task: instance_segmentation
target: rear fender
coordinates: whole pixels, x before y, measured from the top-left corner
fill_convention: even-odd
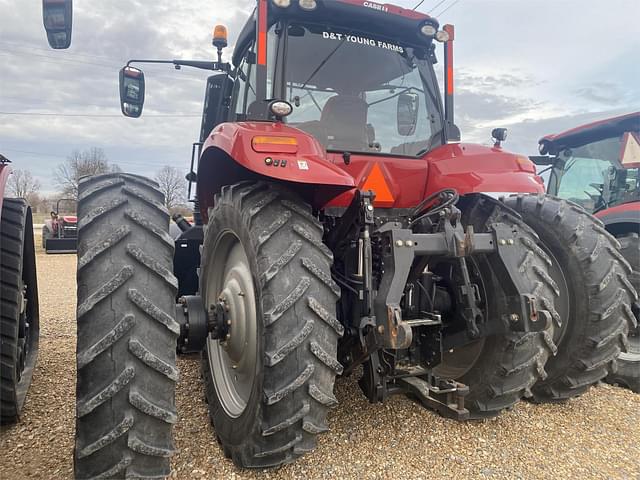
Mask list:
[[[252,122],[223,123],[215,128],[205,141],[199,163],[197,179],[198,198],[203,219],[207,219],[207,212],[214,204],[214,196],[223,186],[245,181],[265,180],[284,184],[303,198],[315,208],[320,208],[338,195],[355,187],[354,179],[346,172],[327,160],[325,151],[315,138],[301,131],[280,123]],[[252,141],[256,136],[289,137],[297,139],[297,151],[290,153],[268,152],[258,152],[253,148]]]
[[[450,144],[438,148],[429,153],[426,157],[430,164],[430,171],[428,183],[427,195],[448,188],[455,188],[460,195],[475,193],[544,193],[544,181],[536,174],[535,165],[526,157],[506,152],[501,148],[493,148],[472,144]]]
[[[640,233],[640,201],[636,201],[618,205],[598,212],[594,215],[603,222],[607,230],[614,235],[618,236],[630,233]]]

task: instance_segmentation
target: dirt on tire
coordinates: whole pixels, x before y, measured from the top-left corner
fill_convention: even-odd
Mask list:
[[[614,368],[618,355],[627,348],[627,336],[634,322],[631,304],[637,294],[626,276],[631,273],[631,268],[618,249],[618,244],[614,237],[605,230],[601,222],[574,203],[547,195],[520,195],[506,198],[504,203],[521,214],[524,220],[540,237],[543,245],[561,268],[563,278],[556,277],[554,281],[559,289],[565,281],[569,296],[568,317],[559,319],[557,334],[555,340],[558,345],[558,354],[547,362],[548,378],[537,383],[532,390],[535,401],[562,401],[581,395],[590,387],[606,377],[610,368]]]
[[[169,214],[164,205],[164,197],[156,190],[157,186],[144,178],[127,174],[111,174],[86,178],[80,182],[78,208],[79,216],[77,338],[77,371],[75,473],[77,478],[164,477],[170,473],[169,458],[174,452],[172,426],[177,420],[175,405],[175,388],[179,375],[176,365],[176,343],[180,328],[174,317],[177,282],[172,272],[174,242],[168,234]]]
[[[203,295],[210,290],[208,283],[213,258],[224,255],[216,249],[221,248],[228,232],[232,232],[246,253],[255,283],[256,320],[258,324],[256,377],[244,411],[234,419],[228,412],[216,386],[210,365],[212,350],[203,351],[203,372],[210,415],[225,453],[240,467],[266,467],[288,463],[315,448],[317,434],[328,430],[326,419],[329,408],[337,403],[333,391],[335,375],[342,372],[342,365],[336,360],[338,339],[344,329],[336,318],[336,302],[341,291],[331,278],[332,254],[322,242],[323,227],[302,200],[284,189],[267,183],[260,182],[224,187],[210,212],[203,250],[201,289]],[[206,305],[216,302],[217,298],[202,298]]]

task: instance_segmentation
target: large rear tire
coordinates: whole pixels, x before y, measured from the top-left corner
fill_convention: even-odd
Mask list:
[[[39,328],[39,309],[32,218],[30,209],[24,199],[3,199],[0,228],[0,385],[0,425],[18,422],[30,386],[38,352]]]
[[[546,377],[545,363],[557,350],[551,338],[555,327],[552,321],[542,331],[529,333],[513,332],[503,335],[493,335],[445,353],[441,364],[434,371],[440,377],[456,379],[470,388],[465,403],[470,412],[471,419],[489,418],[514,405],[524,396],[531,396],[530,390],[537,381]],[[536,298],[536,307],[538,311],[546,310],[550,316],[555,316],[554,303],[557,296],[547,271],[551,260],[536,246],[537,236],[515,215],[498,202],[486,197],[470,196],[461,200],[460,207],[463,212],[463,225],[473,225],[476,232],[491,232],[494,225],[501,224],[509,228],[514,243],[509,248],[515,249],[518,260],[518,272],[527,288],[526,292]],[[481,290],[482,303],[481,307],[486,318],[495,319],[508,318],[513,312],[508,310],[501,285],[502,281],[496,268],[498,262],[503,261],[496,255],[473,257],[471,273]]]
[[[176,366],[176,342],[180,327],[174,318],[177,283],[172,273],[174,243],[168,234],[169,216],[156,184],[142,177],[125,174],[110,174],[82,179],[79,188],[78,311],[75,472],[76,478],[162,478],[169,474],[169,457],[173,454],[172,425],[178,420],[175,408],[175,389],[178,373]]]
[[[640,325],[636,324],[636,328],[629,332],[629,347],[626,352],[622,352],[618,358],[617,367],[617,371],[611,372],[607,379],[608,382],[624,386],[639,394],[640,392]],[[632,267],[633,272],[627,277],[638,293],[640,290],[640,236],[636,233],[632,233],[617,238],[621,246],[620,250],[622,254]],[[640,304],[636,298],[636,307],[635,312],[637,321],[640,314]]]
[[[336,317],[336,304],[340,291],[331,278],[332,254],[322,242],[323,229],[306,204],[283,188],[264,183],[249,184],[245,183],[223,188],[210,212],[204,240],[200,283],[204,303],[207,307],[220,303],[229,310],[229,337],[221,340],[208,339],[203,355],[203,370],[210,417],[225,453],[240,467],[268,467],[290,462],[315,447],[317,434],[328,430],[326,419],[328,409],[337,403],[333,391],[335,376],[343,371],[336,358],[338,337],[344,332]]]
[[[568,290],[569,302],[565,304],[554,338],[559,350],[557,355],[548,362],[546,369],[549,375],[547,379],[538,382],[532,390],[536,401],[562,401],[582,394],[592,385],[605,378],[609,369],[614,368],[617,357],[626,348],[628,331],[634,321],[631,304],[637,294],[627,278],[632,269],[619,252],[617,242],[604,228],[601,222],[577,205],[562,199],[544,195],[519,195],[505,199],[506,204],[521,214],[525,222],[534,229],[540,237],[543,246],[560,268],[551,271],[557,285]]]

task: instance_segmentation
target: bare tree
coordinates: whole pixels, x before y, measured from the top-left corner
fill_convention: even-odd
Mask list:
[[[30,171],[17,169],[18,170],[13,170],[13,174],[9,177],[8,184],[9,191],[14,197],[29,199],[29,197],[39,192],[41,186],[38,180],[34,179]]]
[[[170,209],[185,203],[186,199],[186,190],[185,192],[186,181],[176,168],[168,166],[164,166],[158,173],[155,178],[160,186],[160,191],[165,195],[165,206]]]
[[[82,151],[76,150],[68,157],[65,163],[58,166],[54,172],[54,178],[62,195],[71,198],[77,198],[78,194],[78,185],[80,178],[87,176],[91,176],[120,171],[119,167],[110,164],[104,151],[100,148],[95,147]]]

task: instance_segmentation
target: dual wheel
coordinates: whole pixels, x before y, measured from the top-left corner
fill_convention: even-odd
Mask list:
[[[524,220],[540,237],[540,246],[552,260],[550,273],[558,289],[568,301],[558,304],[557,327],[552,338],[558,347],[558,353],[547,362],[546,369],[548,376],[531,390],[536,401],[563,401],[583,394],[590,386],[607,377],[608,373],[618,371],[620,365],[636,370],[635,377],[640,376],[640,364],[634,349],[636,344],[633,336],[628,341],[628,335],[634,332],[637,323],[631,306],[639,299],[633,283],[634,270],[619,248],[619,242],[606,231],[602,223],[575,204],[546,195],[519,195],[504,199],[505,204],[520,214]]]
[[[306,204],[284,189],[267,183],[246,183],[223,188],[209,214],[200,273],[200,288],[206,308],[221,306],[229,319],[224,338],[207,340],[203,353],[202,366],[210,417],[225,454],[241,467],[267,467],[289,462],[314,448],[317,434],[327,430],[326,413],[336,402],[332,384],[343,368],[336,358],[337,342],[345,330],[335,316],[340,290],[331,277],[332,254],[322,242],[323,228]],[[173,241],[168,234],[168,214],[153,182],[133,175],[115,174],[93,177],[81,182],[79,208],[78,319],[78,384],[75,465],[77,478],[163,477],[169,473],[169,458],[174,451],[170,427],[176,422],[175,387],[178,375],[174,350],[179,329],[172,313],[177,284],[172,274]],[[557,302],[568,285],[554,276],[554,261],[566,271],[559,252],[545,250],[534,232],[509,209],[499,204],[479,202],[467,215],[478,231],[488,231],[493,223],[508,224],[517,240],[520,270],[540,310],[548,310],[553,318],[544,332],[489,338],[457,355],[446,356],[442,368],[471,386],[469,405],[475,418],[494,415],[529,393],[539,399],[561,399],[579,393],[606,374],[607,367],[623,346],[628,326],[618,320],[628,304],[629,289],[617,274],[622,267],[608,236],[577,235],[575,245],[588,239],[599,244],[597,257],[591,244],[589,256],[577,248],[568,253],[584,274],[587,261],[597,266],[586,271],[601,274],[596,284],[588,274],[589,296],[595,287],[613,303],[589,304],[591,328],[577,326],[581,296],[567,307]],[[487,292],[500,284],[492,258],[483,258],[475,266]],[[580,216],[572,232],[600,232],[590,216]],[[486,298],[487,314],[501,314],[499,298]],[[603,277],[598,258],[616,262],[611,274]],[[557,345],[567,345],[568,354],[557,353]],[[565,205],[571,215],[577,210]]]

